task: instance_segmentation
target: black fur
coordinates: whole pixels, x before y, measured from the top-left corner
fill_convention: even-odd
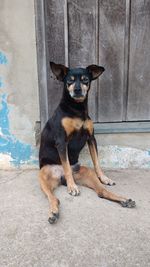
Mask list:
[[[65,117],[74,118],[79,118],[84,121],[90,118],[88,114],[88,109],[87,105],[88,101],[88,92],[85,98],[82,102],[78,102],[72,97],[70,95],[67,89],[67,84],[73,82],[69,80],[71,76],[74,76],[76,81],[75,88],[81,91],[80,84],[81,76],[86,76],[86,80],[81,83],[85,84],[89,83],[89,89],[91,81],[95,79],[104,71],[103,67],[92,65],[86,68],[69,69],[64,66],[59,64],[51,63],[51,67],[57,79],[64,82],[64,88],[62,98],[59,105],[55,111],[52,117],[49,119],[44,128],[41,135],[41,141],[39,155],[39,163],[41,169],[44,165],[51,164],[61,164],[61,163],[58,151],[62,154],[65,154],[65,149],[67,145],[68,149],[68,154],[70,165],[77,164],[80,152],[90,138],[92,138],[86,130],[82,128],[78,131],[74,132],[70,139],[66,134],[64,129],[61,124],[61,120]]]

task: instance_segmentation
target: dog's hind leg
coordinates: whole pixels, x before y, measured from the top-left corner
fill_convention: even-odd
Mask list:
[[[73,175],[75,180],[77,184],[86,186],[92,189],[96,192],[99,197],[103,198],[120,203],[123,207],[126,207],[131,208],[135,206],[135,201],[133,201],[130,199],[124,198],[126,197],[119,196],[105,189],[105,188],[99,180],[94,170],[93,169],[82,166],[81,165],[79,172],[75,172]]]
[[[40,184],[41,188],[48,198],[50,206],[49,218],[48,220],[51,224],[56,222],[59,217],[59,201],[55,196],[53,190],[58,186],[60,182],[61,172],[61,166],[53,165],[47,165],[43,167],[42,167],[40,171],[39,176]]]

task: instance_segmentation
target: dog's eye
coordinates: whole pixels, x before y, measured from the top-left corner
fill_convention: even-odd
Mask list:
[[[67,84],[70,85],[74,83],[75,81],[75,77],[74,76],[70,76],[68,80],[67,79]]]
[[[82,82],[87,84],[89,81],[88,77],[84,76],[82,76],[81,79]]]
[[[68,80],[67,83],[69,85],[71,85],[75,82],[72,80]]]
[[[75,80],[75,77],[74,76],[70,76],[70,80],[73,81]]]

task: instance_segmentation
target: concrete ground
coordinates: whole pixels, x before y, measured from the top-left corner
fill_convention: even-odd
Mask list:
[[[48,202],[46,198],[39,188],[37,170],[28,170],[24,171],[1,171],[0,176],[0,212],[1,216],[0,221],[0,267],[8,266],[19,267],[33,266],[42,267],[132,267],[137,266],[142,267],[146,267],[150,266],[150,170],[128,170],[106,171],[107,175],[116,181],[117,185],[109,189],[136,200],[137,207],[133,209],[129,209],[123,208],[118,204],[103,199],[99,199],[93,191],[87,188],[81,188],[81,195],[78,197],[72,197],[66,192],[66,187],[62,186],[56,190],[56,194],[61,202],[60,220],[54,225],[50,225],[47,220],[48,218]]]

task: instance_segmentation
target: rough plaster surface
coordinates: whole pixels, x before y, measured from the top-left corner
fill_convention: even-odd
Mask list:
[[[26,164],[33,165],[35,162],[35,156],[36,152],[35,145],[35,122],[39,120],[39,107],[38,84],[37,73],[36,52],[35,27],[34,0],[21,1],[17,0],[10,1],[8,0],[1,0],[0,3],[0,79],[0,168],[9,168],[15,165]]]
[[[73,197],[68,194],[65,187],[61,186],[56,190],[56,194],[60,201],[60,219],[56,225],[50,225],[47,220],[48,216],[48,201],[40,189],[37,176],[37,171],[0,172],[0,211],[1,215],[0,226],[1,231],[0,254],[0,266],[3,267],[72,267],[150,267],[150,255],[149,251],[150,245],[150,193],[150,184],[149,179],[150,175],[150,171],[144,170],[119,170],[117,171],[106,171],[106,174],[111,178],[116,181],[116,186],[109,188],[111,190],[135,199],[137,204],[136,209],[127,209],[123,208],[116,203],[111,202],[107,200],[98,198],[94,192],[87,188],[81,187],[81,195],[78,197]]]
[[[109,146],[109,145],[113,146],[128,147],[135,149],[146,150],[150,149],[150,133],[111,133],[109,134],[96,134],[96,138],[99,145],[102,146]]]
[[[33,145],[35,144],[35,139],[34,132],[35,122],[39,120],[39,105],[37,75],[36,52],[35,27],[34,0],[28,0],[24,1],[16,0],[11,1],[7,0],[1,0],[0,3],[0,53],[6,60],[0,61],[0,94],[7,94],[7,100],[10,110],[9,114],[10,130],[20,141]]]
[[[99,153],[98,152],[99,157],[99,161],[102,167],[107,168],[150,168],[150,149],[144,150],[131,147],[128,147],[116,145],[112,145],[102,146],[98,145],[98,149]],[[88,166],[92,166],[92,163],[90,155],[88,149],[88,147],[85,147],[80,157],[80,161],[84,164],[86,163]]]
[[[1,106],[0,107],[0,164],[0,168],[10,169],[11,165],[18,167],[23,164],[23,165],[28,163],[29,165],[37,163],[36,150],[32,145],[22,142],[18,139],[17,140],[16,136],[11,133],[10,126],[9,116],[10,110],[8,106],[7,97],[8,99],[7,94],[2,94],[0,97]],[[7,162],[6,160],[7,157]]]

